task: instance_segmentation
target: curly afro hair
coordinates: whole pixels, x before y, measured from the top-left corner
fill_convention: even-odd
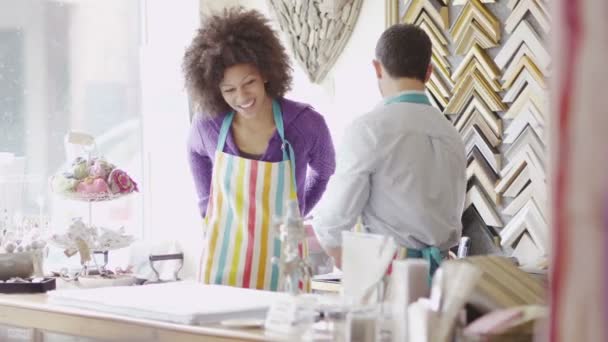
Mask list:
[[[228,112],[230,108],[223,98],[219,86],[226,69],[237,64],[251,64],[257,67],[263,77],[267,80],[266,91],[271,98],[282,97],[291,88],[292,78],[292,68],[286,51],[270,24],[269,20],[256,10],[246,10],[241,6],[226,9],[220,14],[214,14],[204,19],[201,27],[186,50],[182,67],[185,75],[186,86],[196,110],[211,116],[216,116]]]

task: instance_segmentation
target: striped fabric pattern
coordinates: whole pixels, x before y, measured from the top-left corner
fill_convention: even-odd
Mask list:
[[[203,282],[213,284],[221,284],[240,287],[270,290],[277,290],[280,282],[279,266],[271,263],[272,257],[280,257],[281,244],[278,233],[272,227],[272,218],[282,217],[287,199],[297,199],[295,185],[292,181],[290,160],[274,163],[251,160],[217,151],[213,171],[210,203],[205,221],[206,233],[206,244],[203,259]]]
[[[608,341],[608,205],[608,109],[608,97],[606,93],[608,50],[608,2],[593,0],[559,0],[552,3],[554,7],[554,19],[552,25],[554,32],[554,85],[552,103],[552,181],[552,200],[551,207],[553,247],[551,270],[551,316],[549,328],[549,340],[553,342],[588,341]]]

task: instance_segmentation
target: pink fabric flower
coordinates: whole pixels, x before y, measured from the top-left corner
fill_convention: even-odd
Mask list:
[[[91,194],[100,194],[109,193],[109,188],[107,183],[104,179],[98,178],[93,178],[89,177],[78,183],[76,187],[76,191],[80,193]]]
[[[109,182],[110,190],[114,193],[129,193],[134,191],[138,191],[137,185],[130,177],[125,171],[118,169],[114,169],[109,176]]]
[[[107,179],[111,171],[112,171],[113,165],[112,165],[101,159],[96,159],[93,163],[90,168],[89,172],[90,176],[100,178]]]

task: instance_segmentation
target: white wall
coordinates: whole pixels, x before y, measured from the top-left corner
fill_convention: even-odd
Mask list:
[[[375,44],[385,27],[385,1],[371,0],[363,0],[361,11],[353,33],[338,60],[323,82],[319,85],[310,82],[299,64],[293,60],[294,72],[294,86],[292,91],[288,96],[295,100],[309,103],[325,116],[334,138],[334,143],[338,143],[344,127],[352,118],[370,109],[381,99],[377,86],[371,62],[374,54]],[[274,19],[274,14],[270,11],[266,0],[233,0],[227,2],[232,4],[238,3],[246,7],[257,9]],[[277,30],[279,24],[275,22]],[[284,40],[285,35],[281,34]]]
[[[146,239],[165,241],[177,240],[186,252],[186,261],[181,276],[186,277],[195,275],[202,244],[202,222],[198,211],[194,185],[187,161],[186,144],[189,127],[188,106],[181,69],[182,60],[185,48],[190,42],[199,22],[198,7],[198,0],[182,0],[178,1],[148,0],[142,9],[146,14],[146,22],[142,33],[141,60],[144,163],[145,184],[143,188],[146,213],[144,230]]]

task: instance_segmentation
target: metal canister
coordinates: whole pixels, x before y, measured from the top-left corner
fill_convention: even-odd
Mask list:
[[[19,252],[17,253],[0,253],[0,280],[7,280],[14,277],[26,278],[31,277],[34,272],[34,261],[33,256],[31,252]]]

